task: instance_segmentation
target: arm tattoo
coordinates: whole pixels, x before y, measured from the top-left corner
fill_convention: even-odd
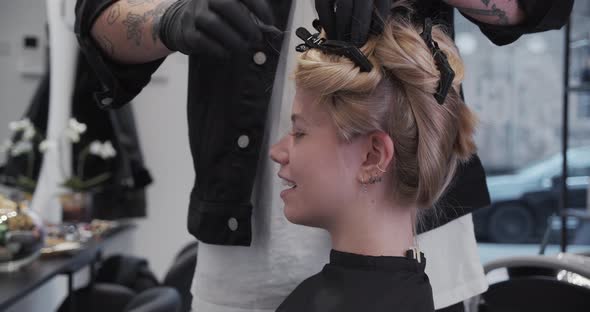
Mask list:
[[[120,6],[117,2],[117,4],[115,4],[109,12],[108,16],[107,17],[107,22],[110,26],[111,25],[119,18],[120,14]]]
[[[155,44],[159,37],[160,20],[165,11],[175,0],[166,0],[161,2],[154,8],[143,13],[143,15],[129,12],[123,23],[127,28],[127,36],[128,40],[133,40],[137,46],[141,46],[143,35],[143,26],[152,17],[152,38]],[[148,2],[151,3],[155,0],[126,0],[131,4],[140,4]]]
[[[496,4],[492,4],[491,10],[487,9],[480,9],[461,7],[455,7],[458,9],[463,12],[467,14],[477,15],[490,16],[496,16],[498,17],[498,21],[497,23],[501,25],[507,25],[508,23],[508,18],[505,11],[497,7]]]
[[[175,0],[169,0],[161,2],[157,5],[155,9],[151,12],[152,17],[153,15],[152,28],[152,38],[155,44],[159,37],[160,25],[160,21],[162,16],[166,10],[174,1]]]
[[[114,55],[114,46],[111,40],[109,40],[106,36],[102,35],[100,39],[100,43],[104,51],[105,51],[108,53],[112,56]]]
[[[142,26],[145,22],[144,16],[133,13],[128,13],[127,17],[123,23],[127,28],[127,39],[134,41],[137,46],[141,46],[142,34]]]

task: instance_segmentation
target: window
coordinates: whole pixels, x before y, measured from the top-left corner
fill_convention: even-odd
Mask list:
[[[560,222],[554,222],[552,215],[557,211],[560,191],[559,184],[562,167],[562,139],[564,30],[525,35],[513,44],[501,47],[493,45],[475,26],[457,13],[456,18],[456,41],[466,66],[466,78],[463,85],[466,103],[477,113],[480,120],[476,141],[478,145],[478,152],[486,170],[492,206],[474,212],[474,224],[480,248],[481,261],[485,263],[499,257],[521,254],[537,254],[544,234],[549,227],[551,233],[548,253],[559,251]],[[590,164],[578,159],[590,159],[590,123],[586,121],[570,125],[570,148],[568,152],[569,172],[571,177],[582,177],[577,179],[568,179],[568,186],[573,191],[568,193],[568,202],[582,209],[586,203],[587,186]],[[579,117],[590,116],[590,104],[575,108]],[[579,225],[568,223],[569,234],[575,236],[575,228],[570,228]]]

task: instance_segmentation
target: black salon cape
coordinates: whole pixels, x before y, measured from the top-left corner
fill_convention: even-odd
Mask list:
[[[422,259],[419,264],[417,260],[404,257],[381,256],[377,257],[348,253],[332,250],[330,254],[330,263],[324,266],[321,272],[303,281],[282,303],[276,311],[281,312],[378,312],[382,311],[393,312],[434,312],[434,307],[432,291],[428,277],[424,271],[426,259]]]

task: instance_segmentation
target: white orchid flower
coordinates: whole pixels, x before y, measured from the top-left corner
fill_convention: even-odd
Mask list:
[[[90,154],[95,155],[103,159],[107,159],[112,158],[116,155],[116,152],[111,142],[110,141],[106,141],[102,143],[98,141],[93,141],[90,145],[89,150]]]
[[[76,143],[80,141],[80,135],[77,131],[70,128],[66,128],[64,132],[65,137],[71,141],[71,142]]]
[[[79,123],[75,129],[77,131],[81,134],[85,132],[86,132],[87,128],[86,124],[83,123]]]
[[[43,153],[51,149],[53,149],[57,147],[57,143],[55,141],[49,140],[43,140],[39,145],[39,150]]]
[[[32,150],[32,146],[31,142],[27,141],[20,141],[14,145],[11,151],[11,156],[15,157],[28,152]]]
[[[21,125],[22,129],[25,129],[33,127],[33,125],[30,120],[29,118],[24,118],[26,119],[21,120]]]
[[[1,153],[5,153],[9,152],[12,148],[14,144],[10,139],[8,139],[1,145],[0,146],[0,151]]]
[[[103,143],[102,150],[102,157],[103,159],[107,159],[112,158],[116,156],[116,151],[110,141],[107,141]]]
[[[93,141],[90,145],[90,146],[89,150],[90,154],[100,156],[101,154],[102,149],[102,145],[101,142],[97,141]]]
[[[80,134],[84,133],[87,129],[87,128],[86,124],[78,122],[75,118],[70,118],[68,125],[69,129],[71,129],[79,134]]]
[[[9,123],[9,129],[14,132],[24,130],[28,128],[32,127],[32,123],[30,122],[29,118],[25,118],[23,119],[18,121],[14,121]]]
[[[36,133],[35,128],[31,125],[32,126],[28,126],[25,128],[24,129],[23,139],[27,141],[30,141],[34,137]]]
[[[21,125],[20,121],[13,121],[9,123],[9,129],[13,132],[20,130],[20,123]]]

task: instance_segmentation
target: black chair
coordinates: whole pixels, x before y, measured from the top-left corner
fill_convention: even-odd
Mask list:
[[[163,280],[162,285],[176,289],[181,297],[182,305],[181,311],[186,312],[191,311],[192,298],[191,287],[197,261],[198,246],[198,242],[194,242],[184,247],[177,255],[173,264],[169,269]]]
[[[552,311],[585,312],[590,311],[590,258],[572,254],[560,254],[556,256],[526,256],[506,258],[491,262],[483,266],[486,274],[498,269],[504,269],[508,272],[507,279],[491,284],[488,290],[478,298],[478,312],[548,312]]]
[[[159,282],[150,270],[145,259],[129,256],[113,256],[103,261],[97,275],[95,282],[83,288],[78,289],[62,303],[56,312],[64,312],[69,311],[71,297],[73,296],[76,310],[92,312],[96,311],[123,312],[131,301],[145,300],[150,295],[138,296],[146,291],[162,286],[174,290],[179,299],[179,312],[187,312],[191,310],[192,297],[191,286],[197,260],[198,242],[194,242],[185,246],[176,256],[174,261],[164,277],[163,281]]]
[[[144,291],[137,295],[128,303],[124,309],[124,312],[181,312],[182,304],[180,296],[176,290],[176,289],[169,287],[156,287]]]

